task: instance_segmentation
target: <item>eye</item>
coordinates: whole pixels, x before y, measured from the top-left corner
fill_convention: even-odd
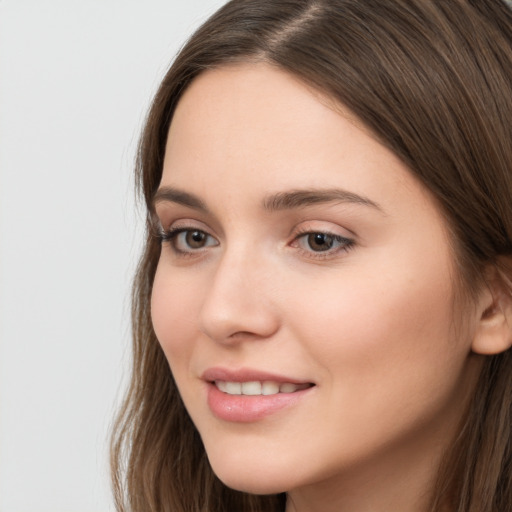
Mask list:
[[[292,246],[296,246],[309,253],[326,253],[325,255],[336,253],[341,250],[347,251],[351,247],[354,245],[354,240],[339,235],[326,232],[308,232],[304,233],[299,233],[292,244]]]
[[[165,241],[169,241],[174,251],[178,253],[189,253],[209,247],[218,245],[218,241],[213,237],[204,231],[192,228],[172,228],[161,236],[163,242]]]

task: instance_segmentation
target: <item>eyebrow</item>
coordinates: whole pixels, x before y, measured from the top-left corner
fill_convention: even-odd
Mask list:
[[[276,193],[266,198],[263,203],[266,210],[275,211],[295,209],[325,203],[353,203],[373,208],[384,214],[384,211],[379,204],[363,196],[342,189],[334,188],[329,189],[301,189]]]
[[[173,202],[194,209],[198,210],[204,213],[210,213],[204,202],[196,196],[187,192],[171,187],[161,187],[155,193],[152,200],[153,206],[162,202]]]
[[[317,204],[330,203],[351,203],[370,207],[384,214],[384,211],[379,204],[363,196],[342,189],[334,188],[328,189],[300,189],[277,193],[270,195],[263,200],[263,208],[270,212],[303,208]],[[198,197],[192,194],[173,187],[161,187],[155,193],[153,199],[153,205],[163,202],[173,202],[209,214],[209,210],[204,202]]]

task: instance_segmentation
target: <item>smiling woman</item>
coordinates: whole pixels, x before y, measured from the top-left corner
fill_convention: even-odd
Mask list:
[[[172,66],[156,96],[141,142],[138,174],[148,213],[148,237],[134,287],[134,363],[132,383],[113,438],[113,470],[119,510],[148,511],[425,512],[501,512],[512,507],[511,467],[512,323],[511,254],[512,244],[512,126],[512,16],[506,5],[495,0],[478,2],[234,0],[226,5],[192,37]]]

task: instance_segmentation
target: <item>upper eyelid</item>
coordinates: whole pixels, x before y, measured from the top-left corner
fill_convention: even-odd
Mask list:
[[[198,229],[206,232],[217,238],[223,233],[221,225],[217,222],[216,218],[207,214],[206,218],[200,211],[194,211],[186,206],[182,208],[180,204],[167,201],[162,201],[157,203],[155,208],[151,214],[151,222],[153,226],[161,226],[165,232],[170,229],[176,222],[192,229]]]
[[[162,233],[166,235],[178,235],[185,232],[190,232],[197,231],[201,232],[210,237],[218,241],[218,238],[209,231],[209,230],[194,226],[185,225],[183,226],[172,226],[166,229],[162,229]]]
[[[203,231],[208,234],[215,237],[214,231],[208,225],[203,222],[196,219],[190,218],[185,218],[177,219],[170,221],[163,219],[156,215],[156,220],[157,226],[161,228],[161,230],[165,231],[169,231],[174,229],[195,230]]]
[[[322,234],[330,236],[339,241],[343,240],[352,244],[355,243],[355,238],[350,236],[346,236],[341,234],[326,230],[306,230],[308,231],[299,232],[292,238],[292,243],[296,241],[309,235],[316,234]]]
[[[319,220],[305,220],[294,226],[291,233],[291,236],[300,236],[301,234],[318,233],[323,233],[348,239],[356,239],[357,235],[354,231],[336,222],[317,219]]]
[[[210,212],[202,202],[197,206],[194,198],[190,203],[186,198],[182,202],[181,195],[188,196],[190,195],[184,192],[178,191],[181,199],[175,200],[166,199],[165,197],[155,200],[152,205],[152,209],[150,214],[152,223],[156,222],[156,226],[160,225],[167,230],[176,222],[185,221],[183,222],[198,223],[201,227],[196,227],[215,236],[213,233],[222,232],[220,224],[214,214]]]
[[[338,225],[338,229],[334,228],[324,227],[316,227],[312,226],[314,227],[309,227],[305,228],[305,227],[294,228],[294,233],[300,235],[300,234],[319,233],[324,233],[343,237],[348,238],[348,236],[355,236],[355,234],[351,231]],[[342,230],[350,235],[346,236],[338,232],[338,230]]]

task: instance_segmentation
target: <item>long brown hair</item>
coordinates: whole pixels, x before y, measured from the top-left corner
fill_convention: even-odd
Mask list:
[[[153,331],[150,316],[150,295],[161,246],[152,232],[152,198],[160,182],[167,134],[174,110],[184,90],[200,72],[232,62],[263,61],[276,65],[349,108],[372,132],[406,164],[436,198],[450,226],[464,292],[468,298],[483,284],[483,267],[503,263],[512,251],[512,13],[504,2],[495,0],[235,0],[225,5],[198,30],[181,51],[165,77],[151,107],[141,140],[137,163],[137,180],[148,211],[146,244],[133,287],[133,365],[131,383],[112,435],[112,464],[114,489],[118,511],[149,512],[252,512],[284,510],[285,496],[254,496],[228,489],[216,478],[209,466],[201,440],[181,401],[166,360]],[[453,512],[502,512],[512,509],[512,462],[511,429],[512,380],[511,352],[486,358],[474,399],[452,449],[446,454],[432,498],[432,512],[448,505]],[[500,272],[510,278],[509,265],[501,265]]]

